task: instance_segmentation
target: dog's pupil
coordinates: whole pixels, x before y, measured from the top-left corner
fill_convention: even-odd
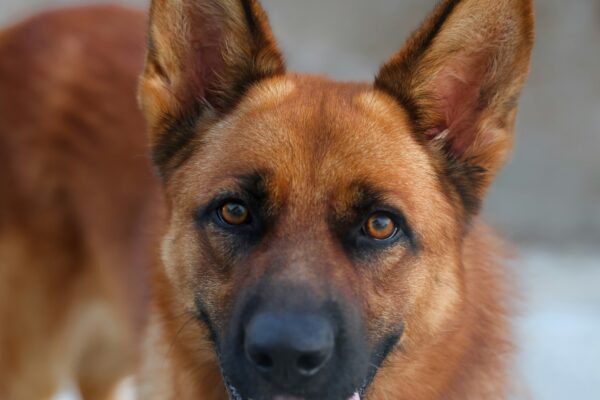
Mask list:
[[[249,213],[246,207],[238,203],[227,203],[222,209],[222,214],[227,223],[234,224],[240,224],[244,223],[248,219]]]
[[[387,227],[388,228],[391,221],[386,217],[378,216],[373,219],[373,225],[376,231],[385,231]]]
[[[370,235],[377,239],[384,239],[389,237],[394,233],[395,227],[393,222],[389,216],[378,214],[370,217],[368,222],[367,231]]]
[[[243,207],[238,204],[232,204],[234,205],[229,205],[228,208],[229,213],[233,215],[235,217],[241,217],[244,215],[245,211]]]

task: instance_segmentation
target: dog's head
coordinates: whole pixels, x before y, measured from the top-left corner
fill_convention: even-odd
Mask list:
[[[461,242],[487,188],[510,150],[518,94],[527,73],[532,42],[532,12],[529,0],[451,0],[442,2],[398,54],[382,67],[373,84],[336,83],[320,78],[288,74],[262,9],[256,0],[153,0],[148,57],[140,88],[142,105],[148,121],[155,164],[163,177],[171,217],[161,253],[166,277],[180,313],[193,313],[206,335],[184,335],[191,353],[207,351],[200,343],[209,340],[217,354],[231,396],[240,399],[347,399],[361,396],[390,354],[398,354],[394,369],[413,368],[411,356],[460,323],[464,297]]]

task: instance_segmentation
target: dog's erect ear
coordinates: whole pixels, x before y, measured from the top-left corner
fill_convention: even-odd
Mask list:
[[[511,147],[517,99],[528,71],[533,40],[533,16],[531,0],[446,0],[441,2],[419,30],[414,33],[404,48],[382,67],[376,79],[376,86],[396,98],[412,116],[417,134],[444,153],[448,176],[458,185],[458,191],[468,209],[475,211],[485,191],[500,166],[504,163]]]
[[[266,15],[257,0],[153,0],[150,13],[149,47],[145,69],[140,82],[140,101],[148,122],[155,161],[160,168],[171,161],[190,139],[197,123],[203,118],[216,118],[232,109],[252,84],[262,79],[283,73],[285,69],[283,60],[272,34]]]

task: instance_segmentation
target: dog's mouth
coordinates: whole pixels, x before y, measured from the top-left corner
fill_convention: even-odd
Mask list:
[[[252,399],[243,397],[235,386],[231,382],[224,370],[221,361],[219,361],[222,378],[229,398],[229,400],[254,400]],[[350,397],[346,400],[365,400],[366,393],[376,374],[378,369],[373,366],[373,368],[364,384]],[[301,397],[291,396],[287,395],[278,395],[273,397],[273,400],[305,400]],[[219,352],[218,354],[219,360],[221,359]]]
[[[251,399],[247,399],[240,395],[238,390],[236,388],[229,380],[226,375],[222,373],[223,380],[228,394],[229,400],[253,400]],[[346,400],[365,400],[364,394],[369,385],[364,385],[364,387],[358,390],[349,398]],[[283,395],[277,395],[279,396],[274,396],[273,400],[304,400],[303,398],[299,397]]]
[[[244,399],[237,391],[233,386],[227,384],[227,389],[229,397],[229,400],[253,400],[251,399]],[[279,396],[275,396],[272,400],[305,400],[298,397],[291,396],[281,395]],[[347,400],[360,400],[365,399],[359,395],[358,391]]]

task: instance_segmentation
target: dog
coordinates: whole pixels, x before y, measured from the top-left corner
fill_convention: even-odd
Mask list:
[[[115,383],[136,365],[138,338],[143,335],[138,381],[139,399],[267,400],[506,399],[511,389],[510,280],[502,265],[503,245],[477,216],[485,193],[511,151],[518,97],[528,73],[533,37],[532,0],[443,0],[398,53],[382,66],[373,83],[339,83],[320,77],[288,73],[262,6],[255,0],[152,0],[146,57],[143,67],[142,15],[121,9],[103,7],[48,14],[0,34],[1,187],[12,188],[1,196],[0,248],[2,281],[0,317],[11,324],[0,331],[2,347],[0,397],[12,399],[43,398],[59,378],[74,374],[85,399],[108,398]],[[144,128],[132,97],[136,71],[143,68],[138,91],[156,177],[145,156]],[[150,303],[146,309],[145,275],[151,275]]]
[[[76,383],[84,399],[105,400],[110,397],[116,384],[135,371],[139,338],[143,330],[148,297],[148,278],[155,240],[160,224],[161,203],[160,184],[148,158],[144,122],[135,97],[138,76],[143,67],[145,52],[145,17],[143,12],[116,7],[98,6],[47,12],[0,32],[0,400],[29,400],[50,399],[61,386],[70,382]]]
[[[510,289],[499,261],[502,247],[477,216],[483,196],[511,149],[519,93],[528,73],[533,37],[533,12],[530,0],[443,0],[401,50],[383,65],[372,84],[333,82],[325,78],[288,73],[264,12],[257,0],[154,0],[151,4],[148,53],[139,91],[155,166],[160,173],[167,202],[167,227],[161,247],[161,266],[157,269],[140,383],[141,399],[264,399],[345,400],[506,399],[510,388]]]

